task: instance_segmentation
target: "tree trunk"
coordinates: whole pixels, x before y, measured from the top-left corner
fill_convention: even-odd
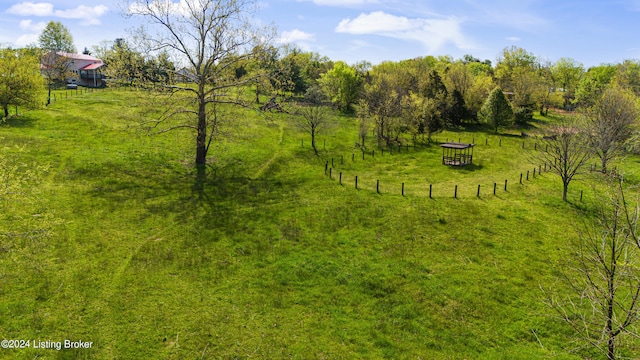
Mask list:
[[[9,115],[8,104],[4,105],[3,104],[4,116],[6,118],[8,118]]]
[[[47,104],[46,104],[47,106],[50,105],[51,101],[51,83],[49,83],[48,86],[48,91]]]
[[[563,185],[563,191],[562,200],[566,202],[567,200],[567,196],[569,183],[568,182],[564,182]]]
[[[200,97],[199,100],[198,117],[196,147],[196,166],[205,166],[206,164],[207,146],[206,142],[207,130],[206,103],[204,97]]]
[[[614,349],[615,351],[615,346],[614,342],[615,338],[610,334],[610,339],[609,337],[608,341],[607,360],[615,360],[615,354]]]
[[[603,152],[601,160],[602,172],[603,174],[607,174],[607,153],[605,152]]]
[[[259,91],[259,87],[257,83],[256,84],[256,89],[255,93],[256,99],[255,97],[256,104],[260,104]]]
[[[318,155],[318,151],[316,147],[315,131],[313,128],[311,131],[311,141],[312,147],[314,151],[315,154]]]
[[[615,285],[617,274],[617,270],[616,237],[617,235],[614,227],[614,231],[612,235],[611,245],[610,264],[611,267],[608,273],[607,285],[608,291],[606,321],[606,331],[608,340],[607,347],[607,360],[615,360],[615,336],[613,328],[614,306],[616,299],[615,295],[616,289]],[[602,156],[604,160],[606,157]]]

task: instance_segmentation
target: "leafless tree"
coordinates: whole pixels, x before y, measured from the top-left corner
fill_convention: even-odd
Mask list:
[[[560,176],[563,184],[562,200],[567,201],[568,188],[570,183],[583,169],[592,155],[586,135],[583,131],[576,127],[568,125],[559,125],[550,128],[550,135],[544,137],[541,144],[537,148],[534,155],[535,161],[541,162],[545,164],[549,167],[551,172]]]
[[[616,359],[622,337],[626,335],[637,337],[636,325],[640,298],[640,249],[638,241],[638,219],[640,214],[638,206],[631,207],[626,199],[622,181],[617,184],[615,192],[606,199],[597,211],[594,224],[583,226],[573,247],[575,254],[568,257],[568,265],[563,273],[567,292],[563,296],[553,295],[547,292],[547,303],[559,314],[561,319],[570,325],[581,340],[606,356],[608,360]]]
[[[239,106],[248,106],[249,101],[241,100],[242,91],[237,91],[244,85],[255,83],[255,79],[250,77],[236,77],[236,68],[248,60],[256,57],[259,50],[266,48],[260,45],[271,40],[273,36],[271,29],[257,29],[253,16],[257,10],[257,2],[253,0],[183,0],[179,2],[156,0],[126,0],[127,12],[129,16],[143,17],[151,28],[141,27],[137,33],[138,41],[149,51],[166,51],[174,57],[177,63],[182,64],[190,69],[192,82],[186,85],[169,85],[169,96],[179,92],[185,94],[187,101],[182,101],[181,105],[173,101],[161,115],[149,123],[161,133],[175,129],[192,129],[196,135],[196,152],[195,163],[199,170],[204,170],[207,160],[207,153],[212,142],[219,129],[219,120],[215,107],[224,104]],[[182,96],[173,99],[186,99]]]
[[[41,71],[47,84],[48,90],[47,105],[49,105],[51,100],[51,88],[57,84],[64,84],[66,80],[74,75],[71,69],[72,62],[72,58],[56,51],[52,50],[45,52],[41,57]]]
[[[625,141],[629,139],[633,133],[632,128],[638,116],[638,112],[636,108],[634,95],[631,93],[618,88],[608,88],[591,108],[587,109],[585,113],[585,119],[589,142],[595,153],[601,159],[602,173],[607,173],[607,166],[610,160],[611,160],[622,151]]]
[[[293,115],[296,120],[296,125],[311,136],[311,144],[315,154],[318,154],[316,143],[316,137],[320,131],[326,128],[329,124],[329,119],[327,107],[324,103],[322,90],[318,86],[313,86],[308,89],[305,95],[305,101],[296,107]]]

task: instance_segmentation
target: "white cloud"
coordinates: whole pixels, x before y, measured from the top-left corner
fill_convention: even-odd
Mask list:
[[[40,32],[46,27],[46,23],[44,22],[33,23],[33,21],[29,19],[30,20],[21,20],[19,23],[19,27],[20,29],[33,31]]]
[[[25,2],[12,5],[7,11],[7,13],[16,15],[27,16],[49,16],[53,14],[53,4],[40,2],[41,3]]]
[[[39,34],[24,34],[20,36],[15,40],[15,44],[19,47],[23,47],[28,45],[35,44],[37,43],[39,38]]]
[[[19,24],[19,28],[23,29],[27,29],[31,28],[32,22],[32,20],[21,20]]]
[[[135,0],[130,5],[128,9],[129,13],[134,14],[146,14],[150,12],[159,13],[173,13],[179,15],[185,16],[189,14],[189,6],[186,0],[180,0],[177,2],[170,0],[153,0],[149,1],[143,0]]]
[[[61,10],[55,10],[54,12],[55,16],[62,18],[71,19],[78,19],[82,20],[80,24],[87,25],[100,25],[100,17],[107,13],[108,7],[104,5],[99,5],[92,7],[81,5],[73,9]]]
[[[423,22],[421,19],[409,19],[404,17],[388,14],[382,11],[377,11],[367,14],[360,14],[356,19],[345,19],[340,22],[336,28],[336,31],[341,33],[360,34],[378,34],[408,31],[419,28]]]
[[[69,19],[80,19],[82,25],[96,25],[100,24],[100,17],[106,14],[109,9],[104,5],[99,5],[91,7],[83,5],[78,6],[75,8],[63,10],[54,9],[54,4],[42,2],[37,3],[29,2],[23,2],[12,6],[7,11],[7,13],[16,15],[25,16],[54,17]],[[29,24],[21,22],[20,26],[30,26],[30,22]]]
[[[434,52],[447,43],[451,43],[461,49],[470,49],[473,47],[471,43],[463,34],[460,26],[462,21],[455,17],[436,19],[415,18],[411,19],[403,16],[397,16],[386,13],[382,11],[378,11],[367,14],[361,14],[354,19],[345,19],[340,22],[335,30],[336,32],[360,35],[366,34],[383,36],[422,43],[430,52]]]
[[[302,31],[298,29],[295,29],[291,31],[283,31],[281,35],[278,40],[279,43],[292,43],[300,41],[315,41],[315,35]]]
[[[508,41],[513,42],[518,42],[522,39],[521,38],[513,36],[508,37],[504,38]]]

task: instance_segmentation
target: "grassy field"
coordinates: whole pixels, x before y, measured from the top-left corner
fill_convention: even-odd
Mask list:
[[[319,140],[321,156],[315,157],[306,139],[283,114],[264,117],[250,111],[232,116],[235,128],[211,147],[207,182],[199,188],[192,164],[195,155],[193,134],[179,131],[152,137],[137,128],[141,113],[136,105],[143,92],[100,91],[58,100],[47,109],[26,113],[1,125],[2,155],[25,179],[24,202],[4,203],[0,223],[0,333],[3,338],[42,341],[93,341],[91,349],[2,349],[1,359],[144,359],[274,358],[507,359],[580,359],[570,329],[554,318],[542,300],[541,286],[552,287],[558,278],[558,265],[568,253],[568,238],[575,236],[574,227],[592,206],[598,175],[586,175],[571,184],[568,204],[561,201],[561,183],[554,175],[544,172],[519,183],[519,176],[535,168],[526,155],[535,140],[508,135],[498,136],[482,132],[444,132],[435,138],[476,142],[473,167],[459,169],[442,166],[440,146],[421,144],[383,154],[369,144],[365,154],[353,145],[357,140],[354,118],[335,115],[336,124]],[[618,165],[627,169],[630,181],[637,182],[637,159],[629,158]],[[536,127],[554,119],[537,119]],[[324,173],[328,161],[332,178]]]

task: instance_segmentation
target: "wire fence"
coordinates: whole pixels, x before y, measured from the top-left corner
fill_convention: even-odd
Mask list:
[[[376,161],[375,159],[388,155],[400,155],[419,150],[419,146],[414,143],[370,150],[355,151],[346,155],[342,154],[324,158],[324,175],[330,180],[335,181],[338,185],[360,191],[367,191],[382,195],[387,194],[420,197],[432,199],[441,198],[486,198],[491,196],[496,197],[532,182],[550,172],[553,168],[548,164],[529,165],[528,169],[515,171],[509,176],[489,182],[485,180],[472,183],[468,180],[457,183],[451,180],[443,183],[434,183],[411,180],[403,180],[400,176],[396,176],[397,181],[389,180],[385,181],[374,175],[370,174],[362,175],[367,172],[353,169],[345,169],[346,162],[367,161]],[[508,139],[509,146],[513,146],[514,141],[524,149],[542,150],[537,142],[529,140],[520,140]],[[493,139],[486,138],[480,143],[489,146],[495,143],[499,146],[503,146],[503,138]],[[445,142],[455,141],[462,142],[463,138],[446,138]],[[579,201],[583,201],[583,191],[581,190],[579,196]],[[596,171],[597,166],[592,166],[590,171]],[[321,145],[326,149],[326,139]],[[441,143],[437,139],[432,142],[437,144]],[[476,139],[472,138],[473,145]]]

